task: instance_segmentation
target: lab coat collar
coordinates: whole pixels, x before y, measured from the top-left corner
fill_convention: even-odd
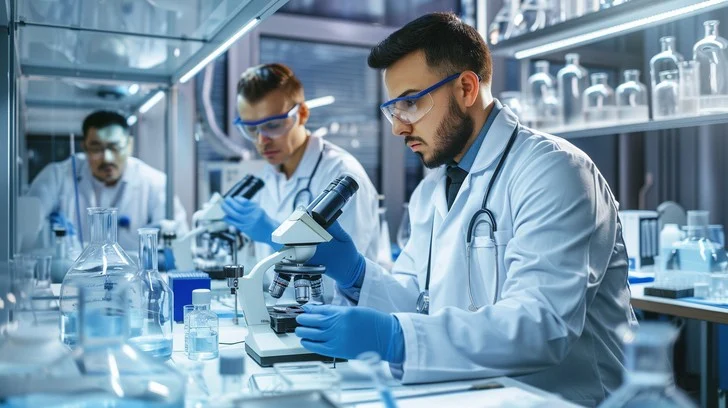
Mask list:
[[[96,180],[93,175],[86,155],[77,155],[77,171],[79,187],[79,194],[83,196],[88,204],[94,206],[100,205],[96,201],[93,184]],[[133,194],[141,182],[140,177],[144,176],[139,169],[140,160],[130,156],[127,160],[126,166],[119,181],[118,197],[115,201],[118,203],[121,195],[128,194]]]
[[[302,158],[298,166],[288,181],[292,181],[296,182],[300,179],[308,179],[311,175],[313,169],[323,148],[324,142],[320,137],[309,135],[307,145]],[[270,164],[265,164],[265,174],[272,177],[284,177],[283,174],[278,167]]]
[[[481,172],[493,165],[503,152],[518,122],[518,118],[513,113],[507,106],[503,106],[489,129],[481,146],[469,174]]]

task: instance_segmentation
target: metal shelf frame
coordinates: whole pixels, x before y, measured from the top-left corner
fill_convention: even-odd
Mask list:
[[[519,59],[535,58],[563,50],[580,46],[642,30],[648,27],[659,25],[728,6],[728,0],[632,0],[626,3],[607,9],[592,13],[513,38],[505,40],[491,47],[492,55],[511,57]]]

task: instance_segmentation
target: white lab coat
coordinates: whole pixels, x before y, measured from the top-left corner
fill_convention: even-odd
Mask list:
[[[618,206],[607,184],[588,156],[563,139],[522,128],[489,197],[488,207],[495,213],[498,229],[493,243],[485,228],[476,234],[472,252],[472,287],[478,311],[469,312],[466,233],[471,216],[479,209],[489,180],[516,125],[516,116],[504,106],[489,130],[451,209],[447,211],[444,166],[427,176],[415,190],[408,205],[413,234],[390,273],[373,262],[368,261],[358,305],[395,313],[402,326],[405,342],[405,360],[402,367],[391,367],[407,384],[495,376],[520,376],[523,381],[591,407],[620,385],[622,352],[616,329],[621,323],[637,324],[631,307],[627,275],[627,258],[618,217]],[[430,291],[430,316],[414,313],[418,295],[425,285],[429,241],[434,221]],[[496,254],[500,272],[496,281],[494,261]]]
[[[138,228],[156,224],[165,218],[165,195],[166,175],[134,157],[129,157],[117,189],[100,188],[100,199],[97,201],[92,174],[84,154],[76,154],[76,171],[78,183],[79,203],[84,239],[87,243],[90,238],[87,207],[106,206],[118,208],[118,217],[127,217],[130,222],[128,227],[118,227],[118,242],[126,251],[138,251]],[[40,198],[44,217],[55,211],[60,213],[73,223],[77,231],[79,223],[77,219],[74,186],[72,175],[72,161],[70,158],[60,162],[52,163],[45,167],[32,182],[28,194]],[[179,199],[175,197],[175,219],[178,224],[178,234],[185,233],[188,229],[185,211]]]
[[[253,198],[266,212],[273,219],[283,223],[294,210],[294,198],[299,191],[305,189],[315,165],[324,146],[326,146],[321,162],[311,182],[310,189],[314,199],[338,176],[347,175],[353,177],[360,187],[342,210],[343,212],[338,219],[344,230],[350,234],[358,250],[368,258],[386,265],[391,259],[377,259],[378,255],[386,251],[380,251],[380,245],[391,245],[387,242],[381,242],[379,221],[377,192],[361,164],[350,154],[341,148],[316,136],[311,136],[298,167],[289,179],[274,166],[267,164],[258,176],[264,181],[265,185]],[[324,298],[329,302],[334,298],[334,284],[332,278],[324,277]],[[259,260],[273,252],[269,244],[255,243],[255,257]],[[281,303],[295,303],[292,281],[281,299]],[[265,284],[267,288],[273,277],[272,269],[266,273]]]

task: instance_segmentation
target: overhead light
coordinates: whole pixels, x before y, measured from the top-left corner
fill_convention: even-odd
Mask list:
[[[140,88],[138,84],[134,83],[135,84],[131,84],[128,88],[128,93],[129,95],[133,95],[137,94]]]
[[[132,115],[127,118],[127,124],[128,126],[132,126],[137,123],[138,118],[137,117],[136,115]]]
[[[335,97],[330,95],[328,96],[327,96],[311,99],[305,102],[308,108],[312,109],[333,104],[335,101]]]
[[[163,91],[159,91],[153,96],[139,108],[139,112],[143,114],[150,110],[153,106],[157,104],[164,96],[164,92]]]
[[[228,49],[235,42],[247,32],[256,26],[261,21],[260,18],[255,18],[246,24],[237,32],[233,36],[223,43],[216,49],[186,73],[180,77],[180,83],[185,83],[195,76],[198,73],[207,65]]]
[[[531,48],[515,52],[513,56],[517,59],[523,59],[556,51],[595,41],[601,38],[607,38],[623,32],[633,31],[638,28],[673,19],[681,15],[693,13],[712,6],[728,1],[728,0],[709,0],[679,8],[629,22],[601,29],[588,33],[574,36]]]

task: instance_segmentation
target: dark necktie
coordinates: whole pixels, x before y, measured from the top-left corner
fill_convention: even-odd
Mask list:
[[[454,202],[460,188],[462,184],[468,173],[464,170],[456,165],[448,165],[446,172],[447,172],[447,183],[446,187],[447,203],[448,211]]]

